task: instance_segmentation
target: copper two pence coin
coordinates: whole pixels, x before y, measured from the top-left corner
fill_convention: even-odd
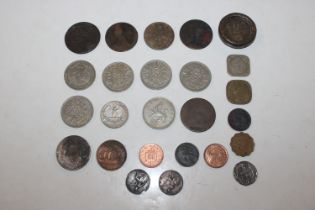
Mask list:
[[[99,147],[97,151],[97,160],[100,166],[105,169],[108,170],[114,170],[118,169],[123,165],[126,160],[127,156],[127,153],[125,148],[123,144],[115,140],[109,140],[104,142],[99,146]]]
[[[235,104],[241,105],[243,104],[247,104],[251,101],[252,97],[252,91],[250,83],[244,80],[233,80],[229,81],[226,87],[226,91],[227,99],[228,99],[230,103]]]
[[[243,131],[249,128],[249,127],[251,123],[251,117],[249,113],[245,110],[240,108],[236,108],[229,113],[228,118],[228,122],[232,129],[239,131]]]
[[[207,164],[211,167],[215,168],[219,168],[225,165],[228,159],[228,153],[224,146],[220,144],[211,144],[205,149],[204,154],[204,158]]]
[[[139,152],[139,158],[141,163],[145,166],[151,168],[157,167],[162,162],[164,155],[162,148],[159,145],[155,144],[147,144],[143,146],[142,146]]]
[[[234,135],[231,139],[230,145],[232,149],[232,150],[236,155],[244,157],[249,155],[253,152],[255,144],[253,139],[249,134],[241,132]]]
[[[145,30],[144,35],[144,39],[147,45],[151,48],[157,50],[162,50],[168,48],[172,43],[174,39],[174,32],[172,28],[168,24],[161,22],[157,22],[150,24]]]

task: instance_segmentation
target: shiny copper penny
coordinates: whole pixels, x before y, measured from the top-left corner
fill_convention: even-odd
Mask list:
[[[252,97],[252,91],[251,86],[248,81],[242,80],[233,80],[229,81],[226,87],[226,92],[227,98],[232,104],[236,104],[240,105],[243,104],[247,104],[251,101]]]
[[[143,146],[142,146],[139,152],[139,157],[140,161],[143,165],[147,167],[152,168],[156,167],[162,162],[164,155],[162,148],[159,145],[155,144],[147,144]]]
[[[234,135],[231,139],[230,145],[232,150],[236,155],[244,157],[249,155],[253,152],[255,144],[253,139],[249,134],[241,132]]]
[[[172,28],[168,24],[161,22],[157,22],[150,24],[145,30],[144,35],[144,39],[146,43],[150,48],[158,50],[162,50],[168,48],[172,43],[174,39],[174,32]]]
[[[224,146],[220,144],[211,144],[205,149],[204,154],[204,158],[207,164],[211,167],[215,168],[219,168],[225,165],[228,159],[228,153]]]

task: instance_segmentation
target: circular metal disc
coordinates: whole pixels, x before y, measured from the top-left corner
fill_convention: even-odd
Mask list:
[[[172,28],[168,24],[161,22],[157,22],[150,24],[145,30],[144,35],[144,39],[147,45],[151,48],[156,50],[160,50],[168,48],[172,43],[174,39],[174,33]]]
[[[196,146],[190,143],[181,143],[176,149],[175,153],[175,157],[178,163],[183,166],[185,167],[189,167],[195,165],[199,158],[199,152]]]
[[[140,194],[143,192],[148,190],[150,186],[150,178],[148,174],[143,170],[139,169],[136,169],[129,172],[126,179],[126,184],[127,188],[131,193],[136,194]]]
[[[240,108],[236,108],[229,113],[228,118],[228,122],[232,129],[239,131],[243,131],[249,128],[249,127],[251,123],[251,118],[249,113],[245,110]]]
[[[250,155],[254,150],[254,148],[255,144],[253,139],[249,134],[241,132],[234,135],[231,139],[230,145],[233,152],[237,155],[244,157]]]
[[[211,144],[205,149],[204,154],[204,158],[207,164],[211,167],[215,168],[219,168],[224,166],[228,160],[228,153],[226,149],[223,145],[215,143],[216,144]]]
[[[110,128],[118,128],[124,125],[126,122],[128,118],[128,109],[125,104],[119,101],[112,101],[107,103],[103,106],[103,107],[101,111],[101,120],[104,124],[105,125]]]
[[[182,190],[183,186],[183,179],[181,175],[176,171],[172,170],[169,170],[162,173],[159,179],[159,186],[162,192],[168,195],[175,195],[179,193]]]
[[[256,167],[251,163],[247,161],[242,161],[238,163],[237,163],[234,168],[234,177],[237,182],[242,185],[247,186],[252,184],[256,181],[258,174]]]

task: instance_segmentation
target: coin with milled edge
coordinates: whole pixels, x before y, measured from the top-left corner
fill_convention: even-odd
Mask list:
[[[162,162],[164,155],[162,148],[159,145],[155,144],[147,144],[142,146],[139,152],[139,158],[141,163],[145,166],[151,168],[157,167]]]
[[[251,86],[248,81],[242,80],[232,80],[230,81],[229,81],[226,87],[226,91],[227,99],[228,99],[230,103],[235,104],[241,105],[243,104],[247,104],[251,101],[252,97],[252,93]]]
[[[249,113],[245,110],[240,108],[236,108],[229,113],[228,118],[228,122],[232,129],[239,131],[243,131],[249,128],[249,127],[251,123],[251,118]]]
[[[175,153],[175,157],[178,163],[183,166],[185,167],[189,167],[195,165],[199,158],[199,152],[196,146],[190,143],[181,143],[176,149]]]
[[[237,182],[242,185],[247,186],[252,184],[256,181],[258,174],[256,167],[251,163],[247,161],[242,161],[238,163],[237,163],[234,168],[234,177]]]
[[[118,128],[124,125],[126,122],[128,118],[128,109],[125,104],[119,101],[112,101],[107,103],[103,106],[103,107],[101,111],[101,120],[104,124],[105,125],[110,128]]]
[[[136,169],[129,172],[126,179],[126,184],[127,188],[131,193],[136,194],[140,194],[143,192],[148,190],[150,186],[150,178],[148,174],[143,170],[139,169]]]
[[[228,159],[228,153],[224,146],[220,144],[211,144],[205,149],[204,154],[204,158],[207,164],[211,167],[215,168],[219,168],[225,165]]]
[[[175,195],[179,193],[182,190],[183,186],[183,179],[181,175],[176,171],[172,170],[168,170],[164,172],[163,172],[160,177],[159,180],[159,186],[162,192],[168,195]]]
[[[172,28],[168,24],[161,22],[157,22],[150,24],[145,30],[144,35],[144,39],[147,45],[151,48],[157,50],[162,50],[168,48],[172,43],[174,39],[174,33]]]
[[[237,155],[244,157],[249,155],[253,152],[255,144],[253,139],[249,134],[241,132],[234,135],[231,139],[230,145],[232,149],[233,152]]]
[[[244,55],[229,55],[227,58],[227,67],[228,73],[232,76],[236,76],[241,77],[248,76],[250,73],[250,61],[248,56]]]

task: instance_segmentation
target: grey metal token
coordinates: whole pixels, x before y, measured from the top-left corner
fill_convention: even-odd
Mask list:
[[[87,88],[94,82],[95,78],[95,70],[92,64],[86,61],[82,60],[78,60],[71,63],[66,69],[64,74],[64,78],[66,83],[69,87],[74,89],[77,90],[83,90]]]
[[[179,193],[182,189],[183,185],[183,179],[181,175],[176,171],[172,170],[169,170],[162,173],[159,179],[159,186],[162,192],[168,195],[175,195]]]
[[[237,163],[234,168],[234,177],[239,184],[246,186],[253,184],[256,180],[258,175],[256,167],[251,163],[247,161],[242,161],[238,163]]]
[[[195,165],[199,158],[199,152],[196,146],[190,143],[181,143],[176,149],[175,153],[175,157],[178,163],[183,166],[185,167],[189,167]]]
[[[150,178],[148,174],[143,170],[139,169],[136,169],[129,172],[126,179],[126,185],[128,190],[132,193],[136,194],[140,194],[143,192],[148,190],[150,186]]]
[[[101,111],[101,120],[104,124],[105,125],[110,128],[118,128],[124,125],[128,118],[128,109],[125,104],[119,101],[113,101],[106,103],[103,107]]]
[[[86,98],[82,96],[73,96],[66,100],[63,104],[61,110],[61,115],[62,119],[68,126],[78,128],[76,127],[81,127],[87,124],[91,119],[93,115],[94,110],[91,102]]]
[[[184,65],[181,70],[180,73],[180,80],[183,86],[188,89],[192,91],[199,91],[203,90],[208,87],[211,81],[211,73],[208,67],[202,63],[194,61],[195,62],[190,62]]]
[[[232,76],[248,76],[250,73],[250,61],[248,56],[244,55],[229,55],[227,58],[227,67],[228,73]]]
[[[159,60],[151,60],[144,65],[141,70],[141,79],[144,84],[145,85],[149,88],[154,89],[161,89],[167,86],[171,80],[172,76],[172,72],[170,67],[166,62]]]

